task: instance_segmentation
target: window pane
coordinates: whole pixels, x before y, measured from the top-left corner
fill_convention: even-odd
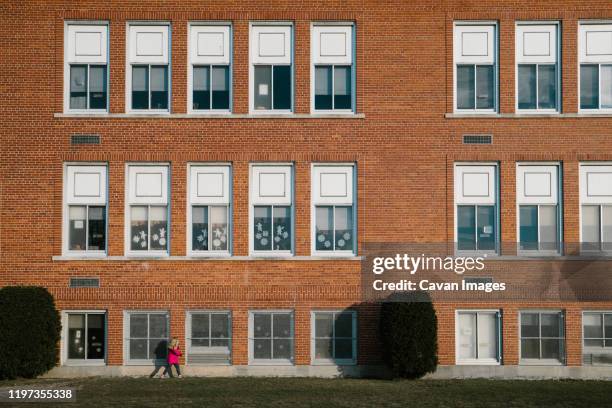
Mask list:
[[[520,206],[520,249],[525,250],[538,250],[538,210],[537,206]]]
[[[107,81],[106,66],[90,66],[90,76],[89,87],[90,85],[89,105],[90,109],[106,109],[107,93]]]
[[[540,337],[539,330],[539,315],[536,313],[522,313],[521,316],[521,338],[532,337]]]
[[[541,342],[542,354],[541,359],[553,359],[560,360],[562,353],[562,348],[563,340],[559,339],[542,339]]]
[[[167,245],[168,234],[167,227],[167,207],[163,206],[152,206],[150,209],[150,233],[151,235],[150,246],[152,250],[167,250]]]
[[[264,337],[267,338],[272,336],[271,328],[271,322],[272,316],[269,314],[256,313],[253,317],[254,327],[254,338],[260,338]]]
[[[475,250],[476,248],[475,214],[475,206],[457,206],[457,226],[458,250]]]
[[[210,337],[209,332],[209,313],[201,313],[199,314],[193,314],[191,317],[191,338],[206,338]],[[208,343],[205,344],[208,346]]]
[[[151,109],[168,109],[168,77],[167,73],[168,71],[167,66],[151,66]]]
[[[254,339],[253,342],[254,348],[253,346],[254,356],[255,359],[272,359],[272,341],[269,339]]]
[[[540,65],[538,75],[538,104],[540,109],[556,109],[556,98],[557,100],[556,91],[557,84],[556,73],[556,65]]]
[[[559,314],[542,313],[541,316],[541,337],[561,337],[560,316]]]
[[[604,347],[604,340],[602,339],[585,339],[584,342],[584,346],[587,347]]]
[[[334,339],[335,351],[335,359],[353,359],[353,339]]]
[[[222,109],[226,110],[229,109],[229,101],[230,97],[229,86],[229,67],[225,66],[221,67],[213,67],[212,76],[212,104],[213,109]]]
[[[68,359],[85,359],[85,316],[82,314],[70,314],[68,320]]]
[[[211,220],[210,221],[212,250],[219,251],[224,251],[228,250],[228,210],[227,206],[212,206],[210,209]]]
[[[540,239],[541,241],[540,248],[544,250],[557,250],[557,242],[558,238],[557,233],[557,207],[555,206],[545,205],[547,206],[540,206]]]
[[[149,337],[154,338],[163,338],[167,337],[167,316],[164,314],[149,314]]]
[[[273,314],[273,337],[278,338],[291,338],[291,314]]]
[[[89,314],[87,317],[87,359],[103,359],[105,355],[105,314]]]
[[[229,320],[227,314],[211,314],[211,337],[216,338],[229,338]]]
[[[291,229],[291,207],[274,207],[273,212],[273,225],[274,229],[273,234],[273,249],[276,250],[290,251],[292,246]]]
[[[477,206],[477,218],[478,250],[496,250],[495,211],[495,206]]]
[[[353,324],[352,314],[348,313],[341,313],[336,315],[335,326],[335,337],[342,337],[353,338]]]
[[[210,83],[209,66],[204,66],[200,67],[193,67],[193,109],[210,109]]]
[[[353,226],[353,216],[352,207],[346,206],[348,207],[335,207],[335,250],[353,250],[354,235]]]
[[[477,66],[476,79],[476,109],[494,109],[494,71],[493,66]]]
[[[599,66],[594,64],[582,64],[580,68],[580,107],[583,109],[598,109],[599,107]]]
[[[149,339],[149,359],[164,360],[167,358],[168,342],[166,339],[161,339],[158,338],[154,339]]]
[[[333,359],[333,351],[332,349],[333,345],[331,339],[315,339],[315,359]]]
[[[604,315],[604,334],[606,339],[612,339],[612,314],[608,314]]]
[[[148,336],[148,314],[131,314],[129,318],[130,322],[130,338],[144,338]]]
[[[129,353],[130,359],[147,359],[147,345],[148,341],[145,339],[131,339],[129,343],[130,347]]]
[[[351,109],[351,68],[348,66],[336,66],[334,69],[334,109]]]
[[[315,337],[333,337],[333,313],[315,313]]]
[[[148,70],[148,66],[132,66],[132,109],[149,109],[149,99],[148,91],[149,87]]]
[[[254,66],[254,110],[268,110],[272,109],[272,95],[271,90],[272,66]]]
[[[87,109],[87,65],[72,65],[70,68],[70,109]]]
[[[228,349],[229,352],[229,339],[212,339],[211,342],[211,347],[224,347]]]
[[[148,208],[145,206],[131,206],[131,250],[148,250]]]
[[[105,248],[106,213],[106,207],[89,207],[88,232],[88,250],[104,250]]]
[[[536,64],[532,64],[528,65],[518,65],[518,105],[519,109],[536,109]]]
[[[601,108],[612,108],[612,65],[601,65],[600,69],[601,71]]]
[[[315,109],[328,110],[332,109],[332,66],[317,66],[315,69]]]
[[[604,332],[603,334],[602,315],[598,314],[588,313],[590,314],[583,314],[584,338],[603,338]]]
[[[472,359],[477,357],[476,352],[476,313],[459,313],[459,358]]]
[[[521,339],[521,358],[526,359],[540,359],[540,339]]]
[[[332,238],[333,230],[333,207],[316,207],[315,211],[316,213],[316,230],[315,234],[316,244],[316,250],[333,250],[333,236]]]
[[[475,107],[474,65],[457,65],[457,109],[474,109]]]
[[[477,332],[478,344],[478,358],[495,359],[497,358],[497,318],[494,313],[480,313],[478,316]]]
[[[273,66],[273,109],[286,110],[291,109],[291,66]]]
[[[582,207],[582,246],[583,250],[599,250],[600,234],[600,207],[597,206],[586,205]]]
[[[272,238],[271,230],[272,226],[271,219],[271,213],[272,211],[270,206],[258,206],[254,208],[254,250],[272,250]]]
[[[601,207],[602,217],[602,224],[603,222],[602,231],[603,235],[602,238],[603,244],[601,249],[608,251],[612,250],[612,206],[607,205]]]
[[[292,340],[288,339],[273,339],[273,359],[290,359],[292,356],[292,348],[291,346]]]
[[[204,206],[194,206],[192,209],[192,250],[208,250],[208,207]]]
[[[69,206],[69,250],[86,250],[86,218],[87,208],[84,206]]]

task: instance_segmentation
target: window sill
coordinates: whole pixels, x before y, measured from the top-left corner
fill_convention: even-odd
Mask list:
[[[548,118],[564,119],[577,118],[612,118],[612,113],[554,113],[501,113],[489,114],[467,113],[445,113],[444,116],[447,119],[525,119]]]
[[[71,367],[89,367],[96,366],[94,367],[101,366],[105,366],[107,365],[105,361],[83,362],[85,361],[70,361],[66,360],[62,365],[64,366]]]
[[[281,360],[267,360],[269,361],[263,360],[250,360],[248,365],[251,366],[292,366],[296,365],[291,361]]]
[[[63,119],[87,119],[91,118],[96,119],[364,119],[366,114],[360,113],[356,113],[312,114],[276,114],[272,113],[250,114],[214,113],[199,114],[165,113],[110,113],[106,114],[102,113],[95,114],[91,113],[54,113],[54,118]]]
[[[142,257],[132,256],[114,256],[98,257],[74,256],[67,256],[61,255],[59,256],[52,256],[52,261],[290,261],[327,261],[334,260],[357,261],[362,261],[364,257],[358,256],[336,256],[332,257],[326,256],[270,256],[266,257],[252,256],[161,256],[157,257],[153,256]]]
[[[530,366],[564,366],[565,364],[557,360],[549,360],[543,359],[541,360],[521,360],[519,361],[519,365]]]
[[[495,360],[482,360],[475,359],[471,360],[458,360],[455,365],[460,365],[479,366],[497,366],[501,365],[499,361]]]

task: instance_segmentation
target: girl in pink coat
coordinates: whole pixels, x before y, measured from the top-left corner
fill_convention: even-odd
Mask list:
[[[163,379],[167,373],[169,377],[173,377],[172,366],[174,366],[176,370],[178,377],[182,378],[180,370],[179,358],[182,354],[182,353],[179,347],[179,340],[173,337],[168,348],[167,361],[167,365],[165,370],[161,377]]]

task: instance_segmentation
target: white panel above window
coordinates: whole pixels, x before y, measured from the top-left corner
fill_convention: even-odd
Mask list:
[[[217,64],[226,65],[230,63],[230,25],[190,25],[190,55],[192,64]]]
[[[493,64],[495,60],[495,25],[492,24],[484,25],[456,25],[454,29],[454,58],[455,64]]]
[[[581,24],[579,27],[579,54],[581,63],[612,63],[612,24]]]
[[[291,48],[292,40],[291,25],[253,25],[251,28],[251,43],[250,43],[252,62],[258,64],[287,64],[291,63]]]
[[[72,165],[66,167],[66,204],[106,204],[107,190],[107,167],[102,165],[96,166],[90,166]]]
[[[106,64],[108,60],[108,26],[104,24],[102,25],[90,25],[86,24],[82,25],[70,24],[67,27],[67,63],[97,63]]]
[[[459,165],[455,167],[455,200],[457,204],[495,204],[496,200],[496,165]]]
[[[612,204],[612,165],[585,164],[580,166],[580,202],[583,204]]]
[[[354,166],[348,166],[316,165],[313,169],[313,178],[312,182],[313,188],[313,200],[314,204],[353,205],[353,180]]]
[[[227,165],[220,166],[204,165],[194,165],[190,167],[190,200],[191,204],[229,204],[230,200],[230,167]]]
[[[353,29],[352,25],[340,25],[336,26],[328,25],[315,25],[312,29],[313,62],[316,64],[352,64],[352,43]]]
[[[557,63],[557,25],[553,24],[542,25],[536,24],[525,24],[516,26],[516,53],[517,63]]]
[[[168,204],[168,166],[129,166],[128,177],[129,204]]]
[[[273,166],[257,165],[252,167],[251,176],[251,194],[252,204],[257,205],[261,204],[270,205],[280,204],[285,205],[291,205],[292,201],[292,165]]]
[[[519,165],[517,168],[517,196],[518,204],[558,204],[558,166],[554,165]]]
[[[167,25],[130,25],[129,30],[129,63],[146,63],[167,64],[169,60],[168,56],[169,50],[169,40],[168,42],[169,28]]]

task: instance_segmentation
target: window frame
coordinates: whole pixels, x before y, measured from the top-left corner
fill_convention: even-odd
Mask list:
[[[145,310],[135,309],[133,310],[123,310],[123,357],[124,365],[131,366],[141,366],[162,365],[166,365],[166,358],[162,359],[130,359],[130,340],[132,339],[130,329],[131,315],[136,314],[147,314],[147,329],[148,337],[146,337],[147,343],[147,352],[148,350],[148,343],[152,337],[149,336],[150,326],[150,314],[166,315],[166,330],[167,336],[166,341],[168,345],[171,338],[171,315],[169,310],[157,310],[147,309]]]
[[[108,311],[103,309],[83,310],[78,309],[72,310],[61,310],[61,318],[62,324],[60,346],[61,344],[60,357],[60,364],[63,366],[107,366],[108,350]],[[70,315],[104,315],[104,357],[101,359],[88,359],[85,352],[85,359],[69,359],[68,354],[69,328],[68,320]],[[87,316],[85,322],[85,334],[87,334]]]
[[[612,20],[579,20],[577,26],[577,75],[577,112],[580,114],[592,114],[596,115],[599,114],[608,115],[612,114],[612,107],[608,108],[601,108],[601,65],[608,65],[612,66],[612,57],[606,62],[583,62],[582,57],[582,49],[584,45],[582,38],[582,27],[588,26],[607,25],[612,25]],[[598,97],[599,109],[585,109],[581,108],[581,66],[584,65],[597,65],[599,74],[598,83]]]
[[[249,40],[248,44],[249,64],[249,80],[248,84],[249,106],[249,115],[293,115],[295,112],[295,26],[293,21],[249,21]],[[253,28],[260,26],[282,26],[290,28],[290,47],[289,64],[283,63],[257,63],[253,62],[253,47],[255,43],[253,37],[254,37]],[[273,71],[275,66],[289,66],[291,90],[290,105],[290,109],[274,109],[273,102],[273,96],[274,90],[273,79],[274,75]],[[255,77],[255,66],[271,66],[271,86],[269,91],[271,95],[271,109],[259,110],[255,110],[255,95],[254,91]]]
[[[191,309],[186,310],[185,329],[185,361],[186,365],[207,366],[223,366],[232,365],[233,345],[233,332],[232,328],[233,320],[232,311],[228,309]],[[193,314],[209,314],[209,333],[210,335],[211,323],[210,316],[214,314],[217,315],[226,315],[228,320],[228,363],[195,363],[189,362],[189,354],[196,354],[193,349],[194,348],[191,344],[192,337],[191,336],[193,325],[192,320]],[[209,351],[221,351],[221,347],[208,346]],[[209,340],[214,339],[209,336]],[[218,350],[211,350],[214,348]]]
[[[141,115],[149,115],[170,114],[172,111],[172,24],[168,21],[146,21],[137,20],[126,22],[126,55],[125,62],[126,66],[125,71],[125,112],[128,114]],[[131,59],[130,50],[132,46],[130,42],[130,35],[131,27],[136,27],[138,26],[142,27],[155,26],[163,26],[167,27],[167,62],[133,62]],[[151,109],[151,101],[150,72],[152,66],[166,66],[168,93],[167,109]],[[148,66],[148,79],[149,85],[148,89],[149,97],[148,103],[149,109],[132,109],[132,66]]]
[[[357,364],[358,346],[358,327],[357,310],[352,310],[325,309],[321,310],[311,310],[310,317],[311,317],[310,334],[311,362],[312,365],[325,365],[348,366]],[[316,358],[316,339],[330,339],[332,343],[336,339],[335,332],[335,316],[338,314],[350,314],[352,323],[352,336],[350,339],[352,343],[352,358],[348,359],[338,359],[334,357],[329,359]],[[316,337],[316,314],[332,314],[332,328],[333,332],[332,337]],[[341,339],[347,339],[349,338],[343,337]]]
[[[455,365],[501,365],[503,361],[503,314],[501,309],[455,309]],[[478,328],[478,315],[483,314],[495,314],[496,330],[496,340],[497,356],[495,359],[485,358],[460,358],[459,330],[460,328],[459,314],[475,314]]]
[[[587,255],[612,256],[612,241],[609,250],[603,249],[604,240],[603,227],[604,229],[603,217],[603,207],[612,207],[612,199],[607,202],[604,200],[589,200],[585,203],[585,198],[588,181],[586,177],[589,168],[594,169],[599,169],[609,167],[612,171],[612,162],[604,161],[584,161],[579,163],[579,188],[580,192],[579,197],[579,230],[580,252]],[[597,242],[599,249],[593,249],[585,248],[584,244],[583,229],[583,209],[586,205],[599,208],[599,242]]]
[[[492,26],[494,35],[493,42],[493,57],[494,61],[492,65],[493,69],[493,109],[482,109],[477,108],[475,103],[474,109],[459,109],[457,102],[458,93],[457,82],[457,65],[463,65],[474,66],[474,83],[475,101],[476,101],[476,91],[477,87],[476,76],[477,66],[491,66],[491,64],[474,62],[470,63],[465,62],[459,63],[456,59],[453,46],[452,72],[453,74],[453,113],[457,114],[478,115],[495,115],[499,114],[499,60],[499,22],[496,20],[455,20],[453,23],[453,44],[455,43],[456,29],[463,26]]]
[[[64,23],[64,49],[63,56],[64,54],[63,97],[63,111],[67,114],[92,114],[105,115],[109,113],[110,107],[110,25],[108,20],[66,20]],[[96,62],[83,62],[73,63],[69,62],[69,49],[68,44],[69,26],[78,26],[83,25],[104,27],[106,32],[106,60],[104,63]],[[87,92],[86,99],[88,108],[84,109],[74,109],[70,108],[70,67],[73,65],[87,65]],[[90,66],[106,66],[106,74],[105,78],[106,84],[106,109],[89,109],[90,102],[89,99],[90,88],[89,84],[90,80]]]
[[[295,311],[292,309],[255,309],[248,311],[249,315],[248,326],[248,365],[274,365],[291,366],[295,365]],[[270,339],[274,340],[273,331],[273,316],[276,314],[290,314],[291,351],[291,359],[254,359],[254,314],[267,314],[271,315],[271,319],[272,323],[271,328],[271,335]],[[273,341],[271,347],[273,351]]]
[[[567,361],[567,336],[565,310],[561,309],[526,309],[518,311],[518,331],[518,349],[519,365],[546,366],[565,366]],[[542,348],[541,343],[542,339],[557,339],[562,340],[562,350],[559,350],[560,360],[554,359],[546,359],[522,358],[522,341],[524,338],[522,334],[522,324],[523,314],[538,314],[538,319],[539,335],[537,338],[540,343],[540,357],[542,353]],[[542,337],[541,331],[542,327],[541,314],[558,314],[560,321],[560,329],[563,333],[563,337]],[[525,339],[536,339],[536,337],[525,337]]]
[[[561,45],[561,22],[556,21],[517,21],[515,25],[515,111],[520,114],[560,114],[562,106],[562,94],[561,83],[562,73],[561,54],[562,50]],[[518,44],[518,26],[549,26],[551,25],[556,26],[556,60],[554,64],[549,62],[530,62],[518,63],[518,53],[519,49]],[[519,108],[519,65],[536,65],[536,109],[523,109]],[[549,65],[555,66],[555,72],[556,76],[555,80],[556,94],[555,102],[556,108],[552,109],[548,108],[542,109],[538,108],[539,98],[539,67]]]
[[[600,354],[609,355],[612,360],[612,347],[605,347],[605,340],[612,337],[606,337],[605,322],[605,316],[612,316],[612,310],[601,310],[583,310],[581,316],[581,330],[583,365],[608,367],[612,364],[604,363],[583,363],[587,355]],[[585,339],[586,341],[584,326],[584,317],[588,314],[596,315],[601,318],[603,338],[589,338],[587,339],[602,340],[602,346],[598,347],[594,346],[585,346]]]

